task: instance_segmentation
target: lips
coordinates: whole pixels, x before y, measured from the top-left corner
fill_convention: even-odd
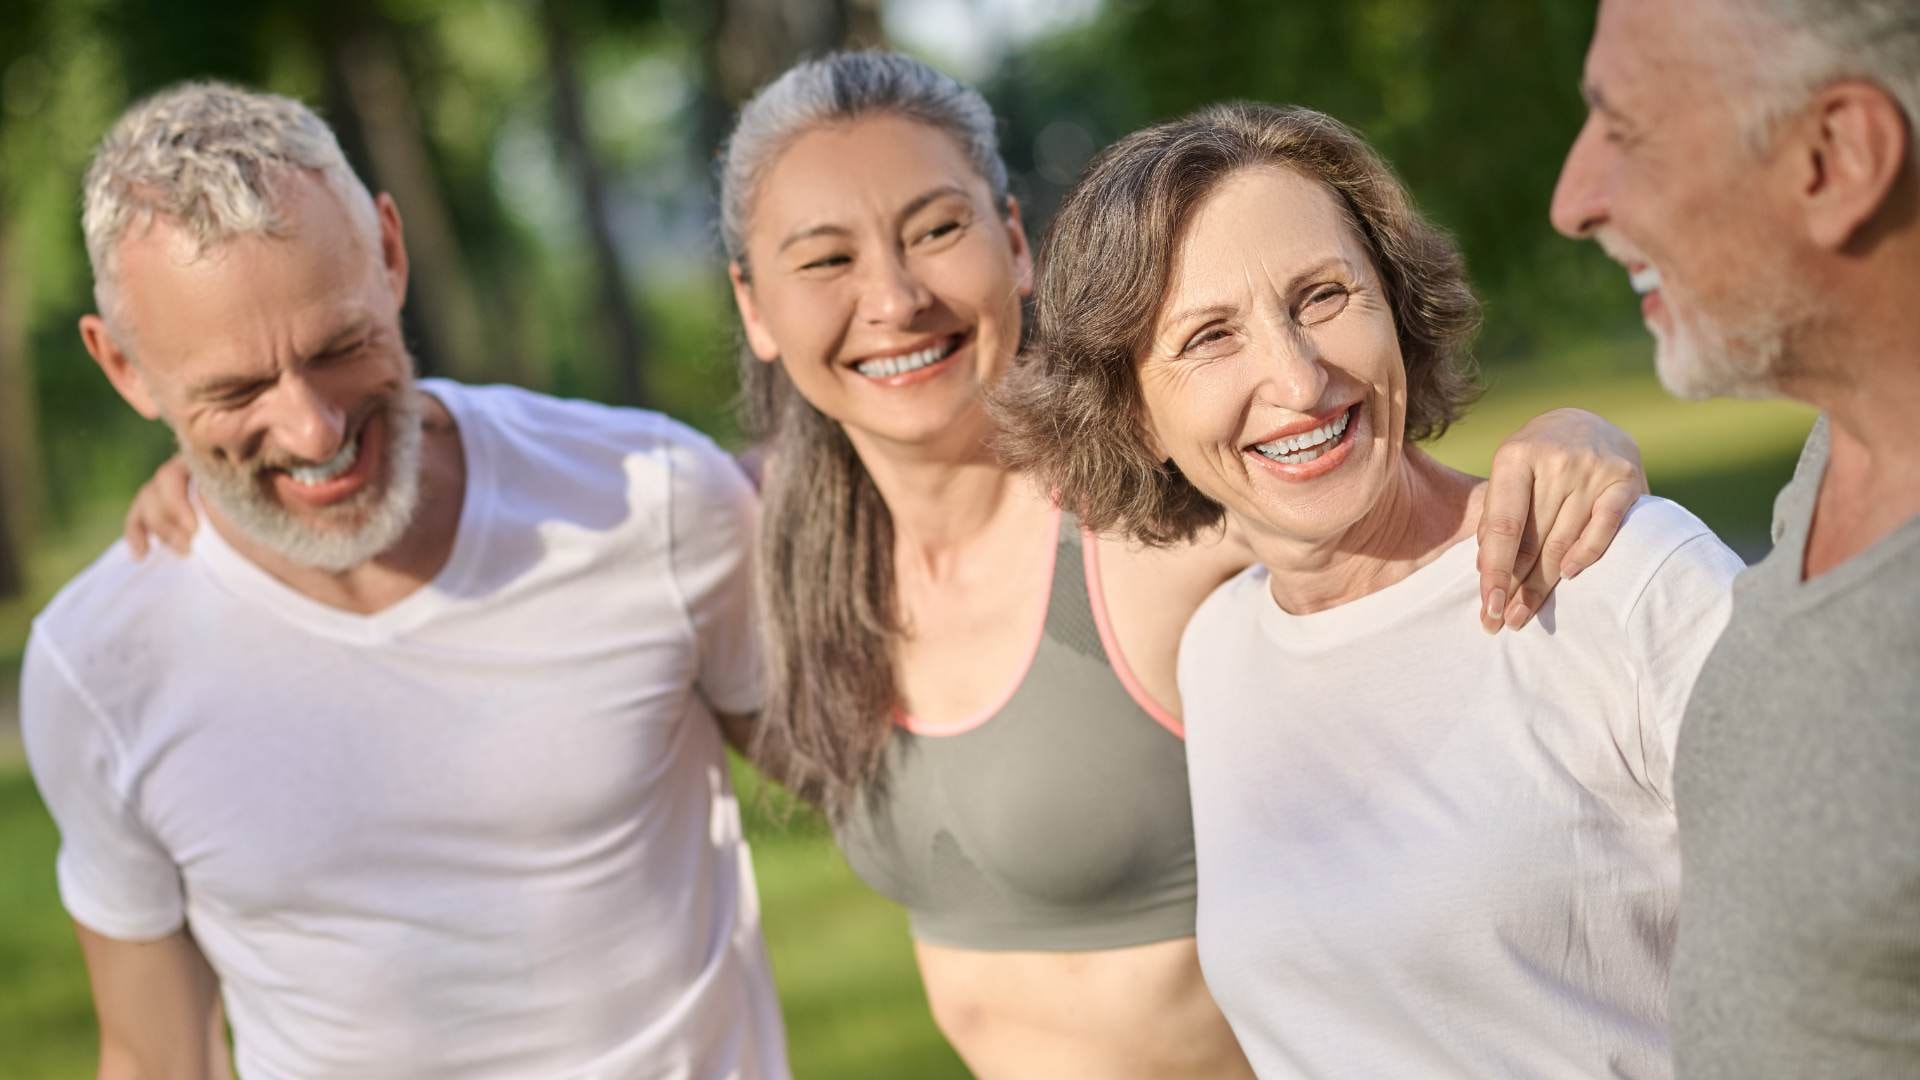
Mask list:
[[[372,480],[374,468],[385,448],[386,430],[384,412],[377,412],[360,425],[358,431],[326,462],[270,467],[265,470],[277,495],[285,503],[318,508],[338,504],[359,494]]]
[[[927,340],[909,347],[853,361],[848,366],[865,379],[886,386],[910,385],[935,376],[946,369],[947,363],[973,338],[970,330]]]
[[[1337,468],[1349,455],[1363,421],[1361,403],[1357,402],[1346,408],[1284,427],[1258,441],[1243,448],[1243,452],[1265,472],[1292,481],[1313,479]]]

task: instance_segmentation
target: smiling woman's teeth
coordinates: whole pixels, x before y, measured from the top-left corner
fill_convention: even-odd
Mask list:
[[[1255,449],[1270,459],[1285,464],[1303,464],[1316,459],[1328,451],[1347,428],[1351,411],[1342,413],[1333,420],[1313,430],[1256,445]]]
[[[1657,268],[1649,265],[1630,273],[1630,283],[1636,293],[1643,296],[1660,288],[1661,284],[1661,275]]]
[[[357,435],[352,439],[347,440],[336,454],[326,462],[310,466],[290,466],[285,471],[295,482],[304,486],[315,486],[335,478],[351,467],[357,458],[359,439]]]
[[[854,366],[859,373],[870,378],[888,378],[926,367],[947,357],[955,349],[955,342],[946,341],[939,344],[913,353],[864,361]]]

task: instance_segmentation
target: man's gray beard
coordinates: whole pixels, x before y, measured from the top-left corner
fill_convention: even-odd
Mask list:
[[[359,528],[341,532],[302,521],[262,490],[257,469],[241,469],[210,464],[182,446],[182,453],[199,493],[248,538],[299,565],[337,575],[365,563],[396,545],[412,522],[420,500],[423,414],[417,391],[408,386],[383,404],[388,435],[383,485],[378,491],[365,492],[346,503],[329,509],[343,511],[374,501]]]
[[[1803,304],[1788,296],[1773,304],[1757,305],[1733,318],[1676,320],[1672,335],[1659,341],[1658,375],[1667,390],[1680,398],[1698,399],[1715,397],[1760,398],[1777,396],[1779,377],[1795,363],[1796,342],[1804,326]]]

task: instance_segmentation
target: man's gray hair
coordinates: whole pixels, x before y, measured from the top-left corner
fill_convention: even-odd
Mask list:
[[[880,114],[896,115],[933,126],[954,138],[988,186],[997,205],[1005,206],[1008,187],[1007,171],[998,151],[995,120],[990,107],[977,91],[911,57],[884,51],[840,52],[794,66],[754,95],[742,108],[722,155],[719,170],[721,233],[728,256],[745,267],[745,240],[751,209],[766,171],[793,139],[819,126]]]
[[[1764,84],[1745,133],[1758,148],[1769,140],[1779,121],[1806,103],[1812,92],[1839,79],[1860,78],[1882,87],[1899,103],[1908,124],[1911,159],[1920,165],[1920,3],[1915,0],[1730,0],[1770,30],[1753,43],[1753,60]]]
[[[348,164],[331,129],[311,110],[294,99],[216,82],[196,81],[169,87],[131,106],[107,133],[94,154],[84,180],[83,232],[94,274],[96,300],[111,324],[116,245],[131,232],[144,229],[158,216],[186,232],[200,255],[228,239],[248,235],[279,235],[283,227],[277,186],[296,170],[313,170],[332,188],[346,210],[377,244],[378,219],[370,193]]]

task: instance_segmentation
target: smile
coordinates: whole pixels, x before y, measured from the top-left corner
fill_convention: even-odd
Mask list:
[[[1660,271],[1649,263],[1636,267],[1629,267],[1630,284],[1637,294],[1644,296],[1660,289],[1662,281]]]
[[[1347,429],[1352,418],[1353,409],[1349,408],[1327,422],[1313,429],[1254,445],[1253,449],[1268,459],[1282,464],[1299,465],[1314,461],[1333,449]]]
[[[313,487],[335,479],[353,466],[357,459],[365,425],[350,438],[346,440],[334,456],[326,461],[312,465],[288,466],[284,470],[291,480],[303,486]]]
[[[955,334],[933,345],[908,353],[865,360],[852,365],[858,373],[871,379],[882,379],[895,377],[923,369],[939,362],[950,356],[963,344],[966,334]]]

